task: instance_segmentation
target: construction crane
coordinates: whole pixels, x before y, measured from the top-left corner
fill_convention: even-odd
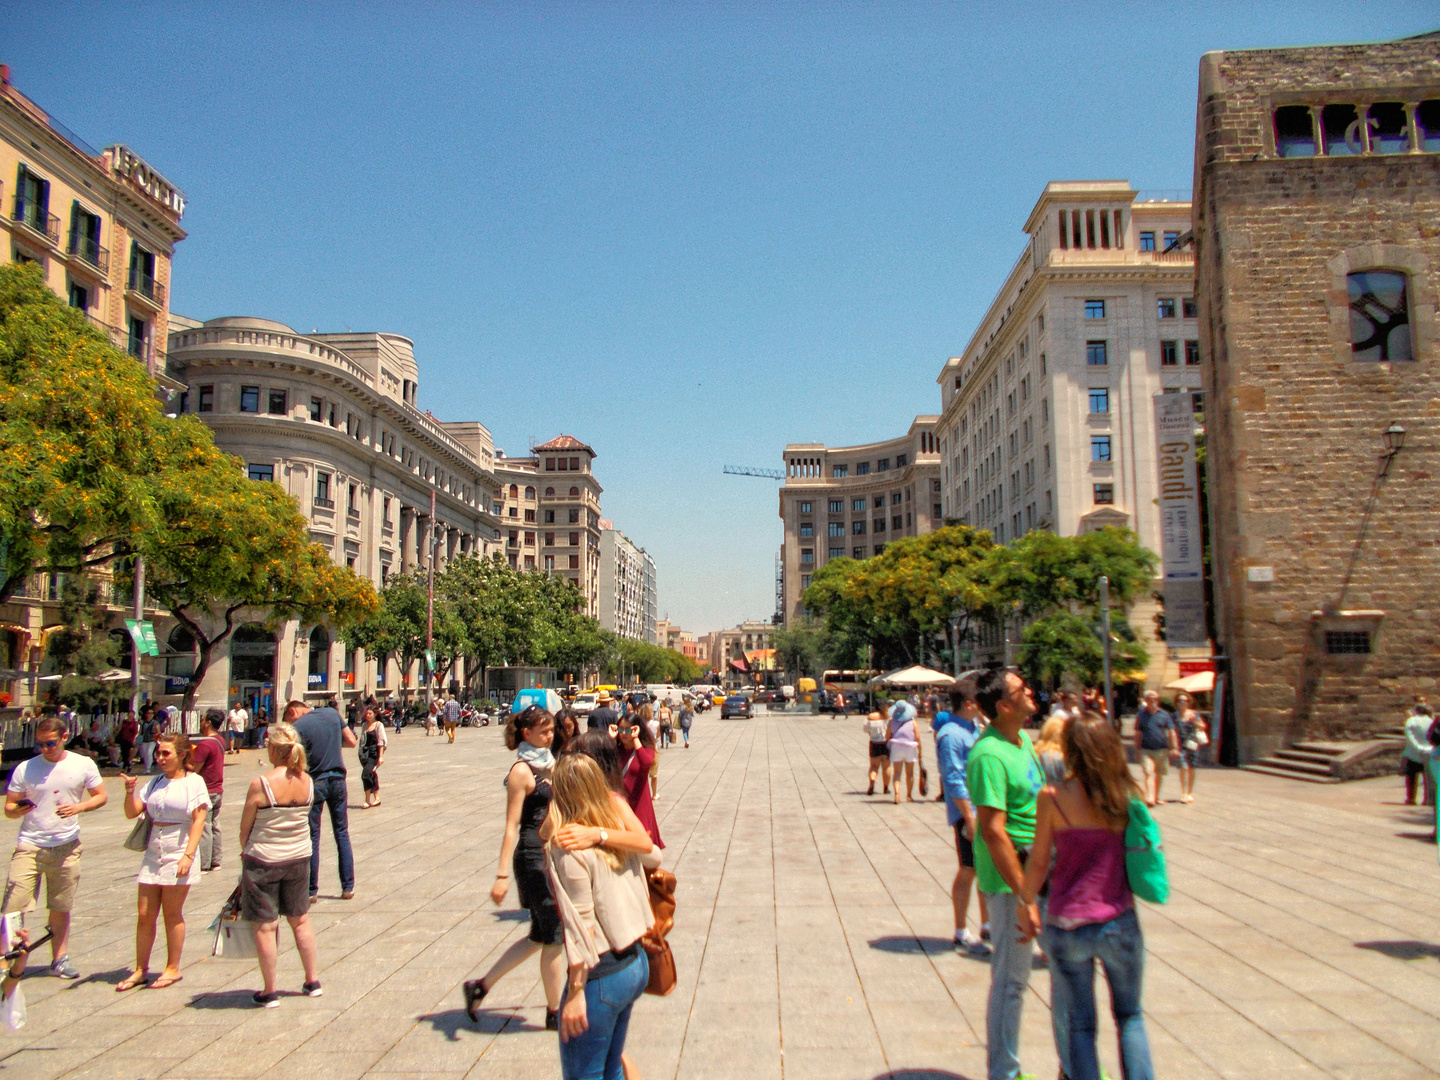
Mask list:
[[[723,474],[730,475],[745,476],[781,480],[785,479],[785,470],[756,467],[725,465],[723,469]]]

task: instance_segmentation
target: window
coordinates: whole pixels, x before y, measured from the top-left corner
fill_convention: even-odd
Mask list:
[[[932,519],[939,520],[942,516],[942,507],[940,503],[934,503],[932,506]]]
[[[828,506],[829,512],[833,514],[838,513],[843,513],[844,507],[843,500],[830,500]]]
[[[1142,231],[1139,235],[1139,250],[1153,252],[1155,249],[1155,233],[1152,231]]]
[[[1377,361],[1410,361],[1415,359],[1410,328],[1407,280],[1403,273],[1372,270],[1348,274],[1348,284],[1352,354],[1356,360]]]
[[[555,569],[555,556],[546,554],[544,557],[544,570],[551,571]]]
[[[1111,437],[1106,435],[1091,436],[1090,442],[1091,446],[1091,462],[1111,462]]]
[[[569,498],[580,498],[580,490],[578,486],[572,486],[569,490]]]
[[[802,565],[814,565],[814,552],[812,548],[803,548],[800,553]]]
[[[881,472],[888,471],[890,467],[890,462],[888,458],[877,459],[876,466],[876,471]]]
[[[1162,366],[1174,366],[1178,363],[1177,342],[1173,340],[1162,340],[1160,344],[1161,362]]]
[[[1310,107],[1302,105],[1292,105],[1277,109],[1274,114],[1274,124],[1277,154],[1281,157],[1316,157],[1316,146],[1313,120]]]
[[[108,263],[108,254],[100,245],[101,218],[88,211],[76,201],[72,203],[71,223],[68,247],[68,253],[79,256],[91,265],[104,269],[109,267],[102,267],[102,260]]]
[[[832,478],[844,478],[848,476],[848,465],[834,465],[832,468]]]
[[[801,575],[801,584],[802,590],[809,588],[812,579],[812,575]]]
[[[1109,399],[1108,388],[1089,388],[1089,410],[1091,414],[1109,414]]]
[[[1185,341],[1185,362],[1187,366],[1198,366],[1200,363],[1200,346],[1198,340],[1191,339]]]
[[[900,492],[892,492],[890,498],[891,505],[899,505],[902,501],[902,497]]]
[[[870,466],[868,462],[862,462],[856,465],[856,476],[868,475],[870,471]]]
[[[828,550],[828,558],[832,559],[844,557],[844,551],[843,547],[830,547]]]
[[[884,533],[886,530],[886,519],[882,517],[874,520],[872,532],[876,533]]]
[[[1086,300],[1084,304],[1084,317],[1087,319],[1101,319],[1105,318],[1105,302],[1102,298],[1095,300]]]
[[[360,514],[358,503],[358,487],[355,483],[348,484],[347,497],[347,515],[358,517]]]
[[[1198,317],[1198,307],[1193,297],[1186,297],[1181,300],[1182,316],[1187,319],[1194,319]]]
[[[536,511],[533,509],[524,509],[524,520],[529,523],[534,523],[536,520]]]
[[[309,416],[311,420],[317,422],[321,421],[323,413],[323,402],[321,398],[315,397],[311,397],[310,402]]]
[[[1091,366],[1099,366],[1108,364],[1108,351],[1107,342],[1103,340],[1092,340],[1086,342],[1086,352],[1087,364]]]
[[[1321,124],[1325,156],[1349,156],[1361,154],[1364,148],[1361,140],[1359,115],[1356,106],[1349,104],[1329,104],[1321,109]]]
[[[854,499],[852,503],[852,512],[864,512],[867,508],[867,501],[864,497]]]
[[[866,522],[863,520],[857,520],[852,522],[852,529],[853,535],[865,535],[866,531]]]
[[[382,525],[387,528],[391,526],[392,522],[390,513],[392,500],[389,496],[385,496],[382,502]]]
[[[555,534],[552,532],[546,532],[544,538],[544,546],[551,547],[555,546]]]
[[[1417,144],[1422,151],[1431,152],[1440,151],[1440,100],[1431,100],[1418,103],[1415,114],[1417,123]]]
[[[812,511],[812,503],[808,501],[803,501],[799,503],[799,512],[802,514],[810,514]]]
[[[549,524],[555,524],[555,511],[552,509],[548,509],[544,511],[544,523]]]
[[[536,488],[527,485],[524,496],[528,500],[532,500],[536,498]]]
[[[832,537],[845,536],[844,523],[840,521],[831,521],[828,526],[828,535]]]
[[[316,478],[315,500],[317,504],[329,507],[334,506],[330,500],[331,474],[319,471]]]
[[[893,530],[900,530],[903,526],[903,519],[901,515],[894,515],[891,520],[891,526]]]
[[[242,386],[240,393],[240,412],[259,413],[259,386]]]
[[[571,569],[579,569],[579,554],[571,554],[568,560],[570,570]]]
[[[527,546],[535,546],[536,534],[532,531],[526,531],[524,535],[524,544]]]
[[[508,516],[512,518],[518,518],[519,514],[518,508],[514,506],[508,507]]]
[[[568,512],[568,524],[575,524],[579,522],[579,514],[580,512],[578,508],[571,508]]]
[[[850,548],[850,557],[853,559],[861,559],[865,558],[865,549],[862,547]]]
[[[519,490],[518,485],[512,484],[509,489],[509,498],[519,498]]]
[[[896,456],[895,463],[896,469],[902,469],[908,464],[908,454],[900,454]]]
[[[1044,378],[1048,372],[1046,353],[1042,353],[1040,356],[1040,373],[1042,378]]]
[[[874,497],[872,501],[872,505],[874,509],[882,509],[886,505],[885,496],[883,493]]]
[[[545,458],[545,467],[546,471],[556,471],[555,459],[553,457]]]
[[[569,545],[577,547],[580,546],[580,534],[577,532],[569,532]]]
[[[137,292],[152,300],[155,296],[155,284],[154,280],[155,264],[155,256],[132,241],[127,288]]]
[[[814,533],[813,523],[809,522],[802,522],[799,527],[799,535],[802,537],[812,537]]]
[[[519,545],[519,535],[517,530],[510,530],[508,533],[508,546],[514,547]]]
[[[71,280],[68,284],[68,305],[83,311],[89,309],[89,289]]]
[[[247,468],[247,473],[249,480],[271,482],[274,478],[274,469],[273,465],[250,464]]]
[[[1162,251],[1169,251],[1177,248],[1181,234],[1177,231],[1167,230],[1163,232],[1163,244]]]
[[[284,390],[271,389],[268,394],[268,413],[274,415],[284,415],[288,412],[287,405],[288,393]]]
[[[1095,484],[1093,487],[1093,500],[1096,505],[1104,505],[1113,504],[1114,500],[1113,495],[1113,484]]]
[[[150,326],[145,320],[131,315],[128,319],[128,353],[133,357],[148,361],[149,357],[150,335]]]
[[[22,164],[18,169],[14,213],[14,219],[34,230],[53,239],[58,239],[58,221],[52,226],[48,209],[50,186],[48,181],[29,170]]]
[[[1042,422],[1047,423],[1049,419],[1048,398],[1042,399],[1042,407],[1041,412],[1042,418]]]
[[[1157,317],[1161,319],[1172,319],[1176,317],[1176,302],[1174,298],[1157,298]]]
[[[1371,635],[1369,630],[1325,630],[1325,650],[1328,655],[1367,655],[1372,652]]]

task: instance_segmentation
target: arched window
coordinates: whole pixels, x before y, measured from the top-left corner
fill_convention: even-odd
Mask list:
[[[275,646],[274,636],[260,624],[250,623],[237,628],[232,635],[230,651],[231,659],[231,681],[236,683],[243,682],[273,683]]]
[[[525,490],[525,499],[535,499],[535,487],[527,486]]]
[[[519,489],[518,485],[512,484],[509,490],[509,494],[511,498],[519,498]]]
[[[307,690],[328,690],[328,673],[330,644],[330,637],[324,627],[316,625],[309,632],[309,656]]]
[[[166,658],[165,665],[165,675],[176,678],[188,678],[194,674],[195,658],[194,654],[196,643],[192,633],[182,624],[176,624],[167,637],[167,651],[177,654]]]
[[[555,489],[552,487],[547,487],[545,494],[547,498],[555,496]]]
[[[576,486],[571,486],[569,494],[571,498],[578,498],[580,495],[580,489]]]

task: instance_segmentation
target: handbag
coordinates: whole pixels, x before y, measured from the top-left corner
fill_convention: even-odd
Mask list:
[[[928,773],[922,764],[919,769],[920,776],[919,781],[919,791],[921,796],[924,797],[928,795]]]
[[[153,827],[153,823],[147,812],[139,816],[123,844],[124,849],[139,852],[145,852],[148,847]]]
[[[216,931],[211,953],[212,957],[228,960],[247,960],[257,958],[256,935],[256,924],[240,918],[240,887],[237,885],[208,929]]]
[[[649,979],[644,993],[657,996],[666,996],[674,990],[677,983],[677,974],[673,953],[666,937],[673,924],[676,880],[673,874],[657,867],[646,874],[653,920],[652,926],[641,937],[640,941],[649,962]]]
[[[1159,827],[1142,801],[1133,797],[1129,802],[1127,826],[1124,839],[1127,881],[1134,895],[1152,903],[1163,904],[1167,902],[1169,893],[1168,871]]]

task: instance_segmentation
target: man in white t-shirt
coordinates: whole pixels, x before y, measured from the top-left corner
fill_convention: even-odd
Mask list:
[[[233,708],[229,711],[226,722],[226,735],[228,744],[228,753],[238,755],[243,744],[244,734],[248,726],[250,718],[248,711],[241,702],[237,702]]]
[[[76,979],[80,975],[68,959],[68,939],[73,901],[79,879],[79,864],[82,851],[77,815],[105,806],[108,795],[93,759],[65,751],[65,727],[58,718],[48,717],[38,722],[35,737],[39,754],[16,767],[8,782],[4,810],[6,818],[22,820],[10,866],[1,911],[6,914],[33,910],[38,899],[41,876],[45,879],[49,926],[53,934],[51,973],[63,979]]]

